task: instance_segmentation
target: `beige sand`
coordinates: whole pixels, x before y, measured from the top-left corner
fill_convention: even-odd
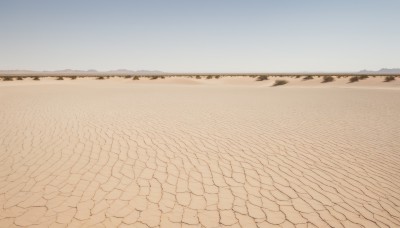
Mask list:
[[[0,82],[0,227],[32,227],[38,226],[73,227],[158,227],[395,227],[400,227],[400,80],[384,84],[381,77],[352,84],[347,84],[348,78],[323,85],[318,80],[303,82],[299,79],[291,79],[289,84],[279,87],[270,87],[274,80],[256,82],[249,78],[194,79],[184,78],[170,78],[163,80],[134,80],[117,78],[102,81],[90,79],[56,81],[52,79]]]

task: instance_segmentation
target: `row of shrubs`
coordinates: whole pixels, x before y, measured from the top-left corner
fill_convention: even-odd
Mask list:
[[[365,75],[355,76],[341,76],[337,76],[337,78],[345,77],[349,77],[349,83],[353,83],[370,77]],[[131,76],[120,76],[128,79],[131,78],[134,80],[140,80],[140,77],[150,77],[150,80],[165,79],[165,76]],[[197,75],[193,76],[187,76],[190,78],[202,79],[203,77],[207,79],[213,79],[211,78],[219,79],[222,75]],[[13,81],[14,79],[18,80],[22,80],[28,77],[18,76],[13,77],[11,76],[2,76],[3,81]],[[257,77],[256,80],[261,81],[269,80],[270,76],[264,75],[257,76],[255,75],[246,75],[252,78]],[[333,76],[323,76],[322,83],[326,83],[331,82],[335,80]],[[58,76],[56,80],[64,80],[64,77],[73,80],[77,79],[78,76],[64,76]],[[289,82],[285,80],[276,80],[274,86],[283,85]],[[389,82],[395,80],[396,76],[385,76],[384,82]],[[309,75],[303,77],[303,80],[311,80],[315,77],[322,77],[320,76],[313,76]],[[114,76],[99,76],[95,79],[102,80],[107,79],[111,77],[116,77]],[[30,76],[34,80],[40,80],[40,76]],[[300,78],[303,76],[297,75],[295,76],[289,76],[291,77]],[[83,78],[84,76],[79,76]],[[282,77],[281,75],[277,77]],[[370,76],[375,77],[377,76]],[[235,76],[230,76],[233,77]]]
[[[365,75],[361,75],[359,76],[351,76],[349,80],[349,83],[358,82],[356,81],[363,80],[369,77],[370,76]],[[322,83],[326,83],[331,82],[335,80],[333,76],[323,76],[323,78]],[[395,80],[395,76],[387,76],[384,78],[384,82],[389,82]],[[259,76],[257,77],[257,81],[261,81],[268,80],[268,76],[262,75],[264,76]],[[303,80],[309,80],[314,79],[314,77],[309,75],[303,78]],[[300,78],[302,76],[296,76],[296,78]],[[336,77],[340,78],[343,76],[338,76]],[[346,77],[348,76],[344,76],[342,77]],[[318,77],[320,77],[319,75]],[[373,77],[375,77],[374,75]]]
[[[39,81],[41,77],[39,76],[32,76],[28,77],[18,76],[13,77],[11,76],[6,76],[2,77],[3,79],[3,81],[13,81],[15,77],[16,80],[24,80],[26,78],[32,78],[34,80]],[[78,77],[76,76],[70,76],[66,77],[72,79],[70,80],[74,80]],[[64,80],[64,77],[60,76],[59,78],[58,76],[56,80]]]

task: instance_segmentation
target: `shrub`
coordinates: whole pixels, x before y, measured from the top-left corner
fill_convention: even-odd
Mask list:
[[[202,76],[198,75],[197,74],[196,79],[201,79],[201,77]]]
[[[102,76],[100,76],[95,79],[99,80],[104,80],[104,77]]]
[[[72,80],[76,80],[77,78],[77,76],[70,76],[69,78]]]
[[[150,80],[154,80],[158,79],[158,76],[151,76]]]
[[[64,80],[63,77],[62,78],[61,76],[56,79],[57,80]]]
[[[125,75],[127,76],[123,77],[127,79],[133,77],[129,75]]]
[[[353,76],[349,79],[349,83],[351,83],[359,81],[359,77],[357,76]]]
[[[34,75],[33,80],[37,80],[37,81],[41,79],[37,76],[35,76]]]
[[[326,83],[334,81],[334,78],[331,76],[324,76],[323,79],[322,83]]]
[[[276,80],[274,84],[272,85],[274,86],[278,86],[283,85],[288,83],[288,81],[284,80]]]
[[[161,79],[165,79],[165,76],[160,76]]]
[[[395,77],[393,76],[386,76],[384,80],[384,82],[389,82],[395,80]]]
[[[309,75],[305,77],[304,76],[303,80],[309,80],[313,79],[313,76]]]
[[[296,75],[295,78],[300,78],[302,76],[300,75]]]
[[[23,80],[23,77],[19,76],[15,78],[18,80]]]
[[[220,78],[220,75],[216,75],[215,78],[218,79]]]
[[[370,76],[364,75],[362,75],[358,77],[360,78],[358,79],[362,80],[366,79]]]
[[[139,76],[135,76],[134,75],[133,80],[139,80]]]
[[[257,81],[261,81],[268,80],[268,76],[264,75],[260,76],[257,77]]]
[[[13,77],[9,76],[5,76],[4,78],[3,76],[3,81],[13,81]]]
[[[209,75],[205,78],[208,79],[212,79],[214,77],[210,75]]]

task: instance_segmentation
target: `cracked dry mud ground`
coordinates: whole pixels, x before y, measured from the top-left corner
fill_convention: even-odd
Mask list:
[[[400,90],[319,88],[262,88],[247,86],[136,85],[107,81],[68,85],[56,84],[1,87],[0,92],[0,227],[89,227],[274,227],[400,227]]]

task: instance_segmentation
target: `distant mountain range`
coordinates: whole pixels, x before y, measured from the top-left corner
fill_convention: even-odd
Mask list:
[[[365,73],[370,74],[368,73],[375,74],[400,74],[400,68],[383,68],[381,69],[376,71],[364,70],[359,71],[359,73]]]

